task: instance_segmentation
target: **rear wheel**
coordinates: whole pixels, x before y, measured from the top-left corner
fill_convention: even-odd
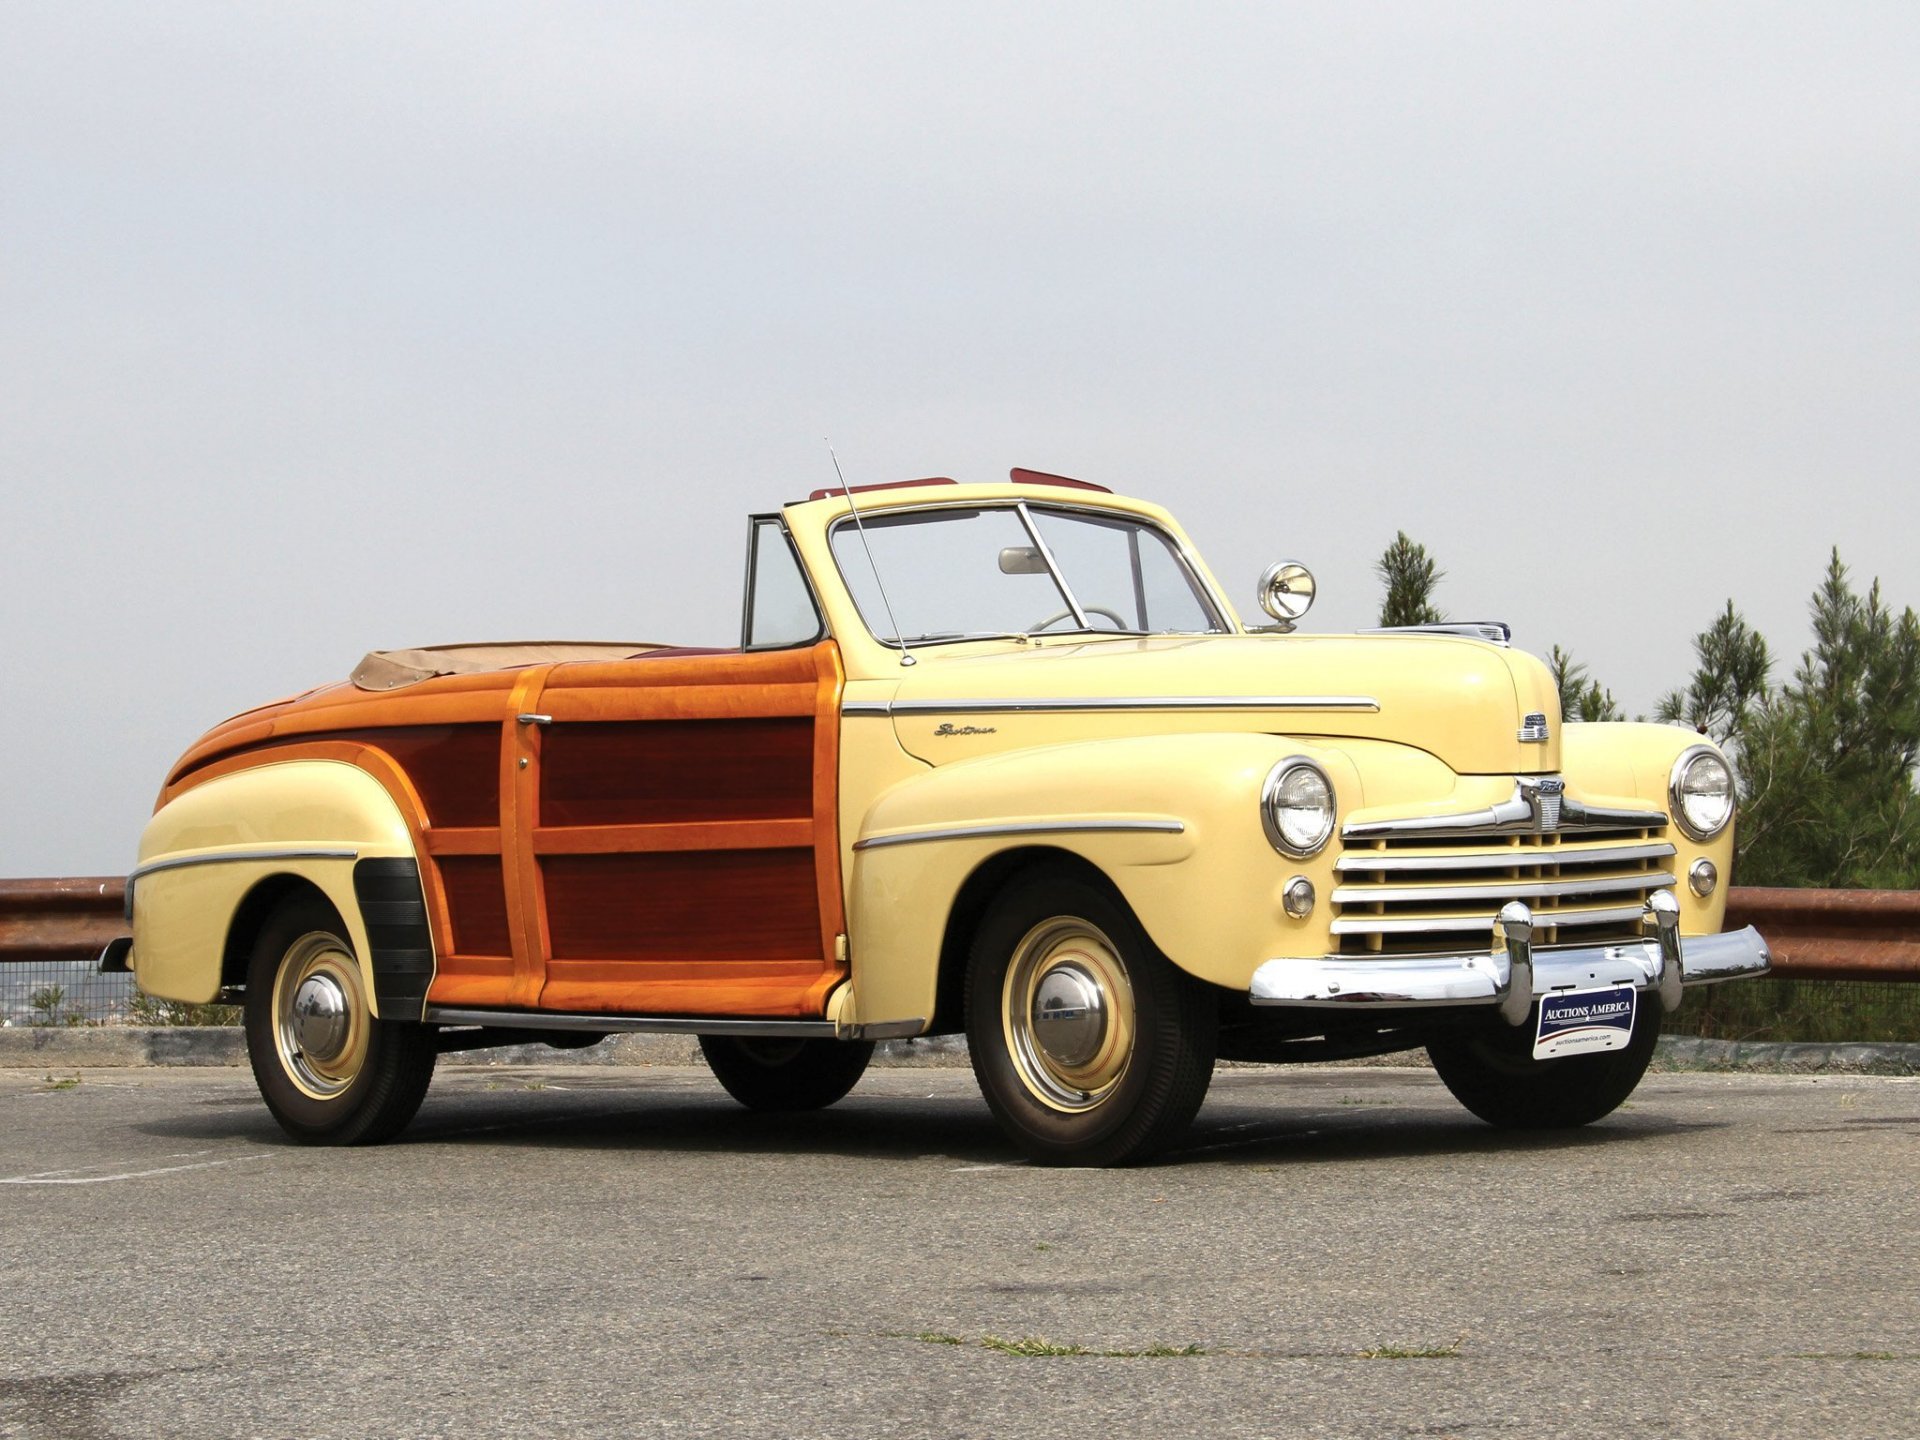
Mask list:
[[[1631,1095],[1650,1063],[1662,1022],[1657,997],[1642,995],[1629,1044],[1621,1050],[1535,1061],[1532,1056],[1538,1009],[1533,1011],[1527,1023],[1516,1027],[1492,1019],[1483,1027],[1429,1043],[1427,1051],[1443,1083],[1468,1110],[1491,1125],[1509,1129],[1555,1129],[1580,1127],[1610,1114]]]
[[[301,1142],[340,1145],[378,1142],[395,1136],[415,1115],[428,1088],[437,1055],[432,1031],[424,1025],[374,1018],[361,968],[338,916],[324,900],[310,896],[289,901],[274,912],[258,936],[249,967],[244,1019],[249,1057],[257,1084],[272,1114],[289,1136]]]
[[[862,1077],[873,1052],[874,1044],[821,1038],[728,1037],[704,1035],[699,1037],[702,1053],[717,1079],[734,1099],[751,1109],[774,1112],[790,1112],[824,1108],[844,1097]]]
[[[1146,1159],[1184,1135],[1209,1086],[1217,1041],[1217,1013],[1213,993],[1162,957],[1128,910],[1103,889],[1068,871],[1042,871],[1018,880],[993,903],[977,934],[967,973],[966,1018],[972,1065],[990,1108],[1006,1134],[1034,1160],[1060,1165],[1113,1165]]]

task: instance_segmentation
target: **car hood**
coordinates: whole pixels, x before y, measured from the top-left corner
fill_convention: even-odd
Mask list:
[[[1048,643],[967,655],[921,651],[891,693],[865,686],[848,709],[890,712],[902,747],[933,764],[1034,745],[1117,735],[1255,730],[1308,738],[1364,738],[1402,743],[1430,752],[1459,774],[1544,773],[1560,768],[1560,718],[1556,687],[1546,666],[1535,657],[1491,643],[1452,635],[1239,635]],[[1546,740],[1520,738],[1528,716],[1545,716]]]

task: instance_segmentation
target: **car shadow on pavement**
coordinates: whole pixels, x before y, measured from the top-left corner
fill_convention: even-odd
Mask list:
[[[818,1155],[845,1158],[919,1160],[931,1154],[984,1165],[1022,1163],[976,1093],[952,1090],[937,1094],[858,1091],[830,1109],[790,1114],[743,1110],[716,1087],[695,1080],[666,1087],[622,1076],[569,1075],[563,1082],[511,1076],[435,1087],[417,1119],[390,1147],[783,1155]],[[1499,1131],[1469,1116],[1389,1099],[1357,1103],[1313,1093],[1266,1097],[1258,1104],[1230,1091],[1202,1108],[1190,1134],[1155,1163],[1249,1167],[1352,1164],[1415,1158],[1629,1147],[1687,1132],[1723,1128],[1726,1122],[1684,1120],[1655,1109],[1625,1110],[1586,1128],[1545,1132]],[[294,1148],[254,1097],[208,1101],[194,1111],[136,1127],[152,1134],[178,1140],[236,1139]]]

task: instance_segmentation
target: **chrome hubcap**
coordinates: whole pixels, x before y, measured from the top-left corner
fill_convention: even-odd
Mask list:
[[[301,982],[293,997],[291,1026],[296,1043],[304,1055],[321,1062],[336,1059],[345,1047],[350,1029],[350,1019],[345,995],[339,983],[330,975],[311,975]]]
[[[1042,1053],[1057,1065],[1068,1068],[1084,1065],[1097,1054],[1106,1031],[1105,1005],[1096,980],[1077,964],[1069,961],[1044,974],[1036,988],[1032,1014],[1033,1034]]]
[[[284,956],[274,982],[272,1001],[275,1047],[282,1070],[302,1092],[315,1099],[329,1100],[344,1093],[358,1076],[366,1058],[371,1031],[371,1016],[359,965],[339,937],[316,930],[295,940]]]
[[[1075,1114],[1101,1105],[1128,1070],[1134,1039],[1133,998],[1126,967],[1114,945],[1098,928],[1076,917],[1060,917],[1040,923],[1019,943],[1009,964],[1003,994],[1003,1026],[1013,1066],[1030,1094],[1051,1108]]]

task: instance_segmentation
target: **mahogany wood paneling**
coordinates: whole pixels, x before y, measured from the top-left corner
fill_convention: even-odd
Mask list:
[[[542,741],[541,827],[800,818],[812,815],[813,719],[809,716],[687,721],[619,721],[554,725]]]
[[[690,823],[567,827],[536,830],[533,849],[539,855],[708,850],[787,849],[811,846],[814,838],[814,822],[809,818]]]
[[[450,949],[456,954],[490,956],[511,956],[513,949],[507,911],[505,880],[500,856],[446,855],[435,859],[451,912],[453,932]]]
[[[769,850],[549,856],[539,862],[544,876],[552,958],[632,962],[711,961],[743,964],[809,959],[819,965],[819,933],[812,850]]]
[[[580,1013],[602,1012],[657,1015],[784,1018],[819,1018],[828,995],[841,979],[840,974],[812,962],[789,966],[771,966],[765,973],[725,974],[712,965],[687,967],[692,973],[676,973],[679,966],[614,966],[603,962],[553,961],[541,1000],[543,1008]]]
[[[436,827],[480,827],[499,825],[498,772],[501,737],[500,719],[489,724],[406,726],[343,732],[340,737],[384,749],[406,770],[427,809],[427,824]]]

